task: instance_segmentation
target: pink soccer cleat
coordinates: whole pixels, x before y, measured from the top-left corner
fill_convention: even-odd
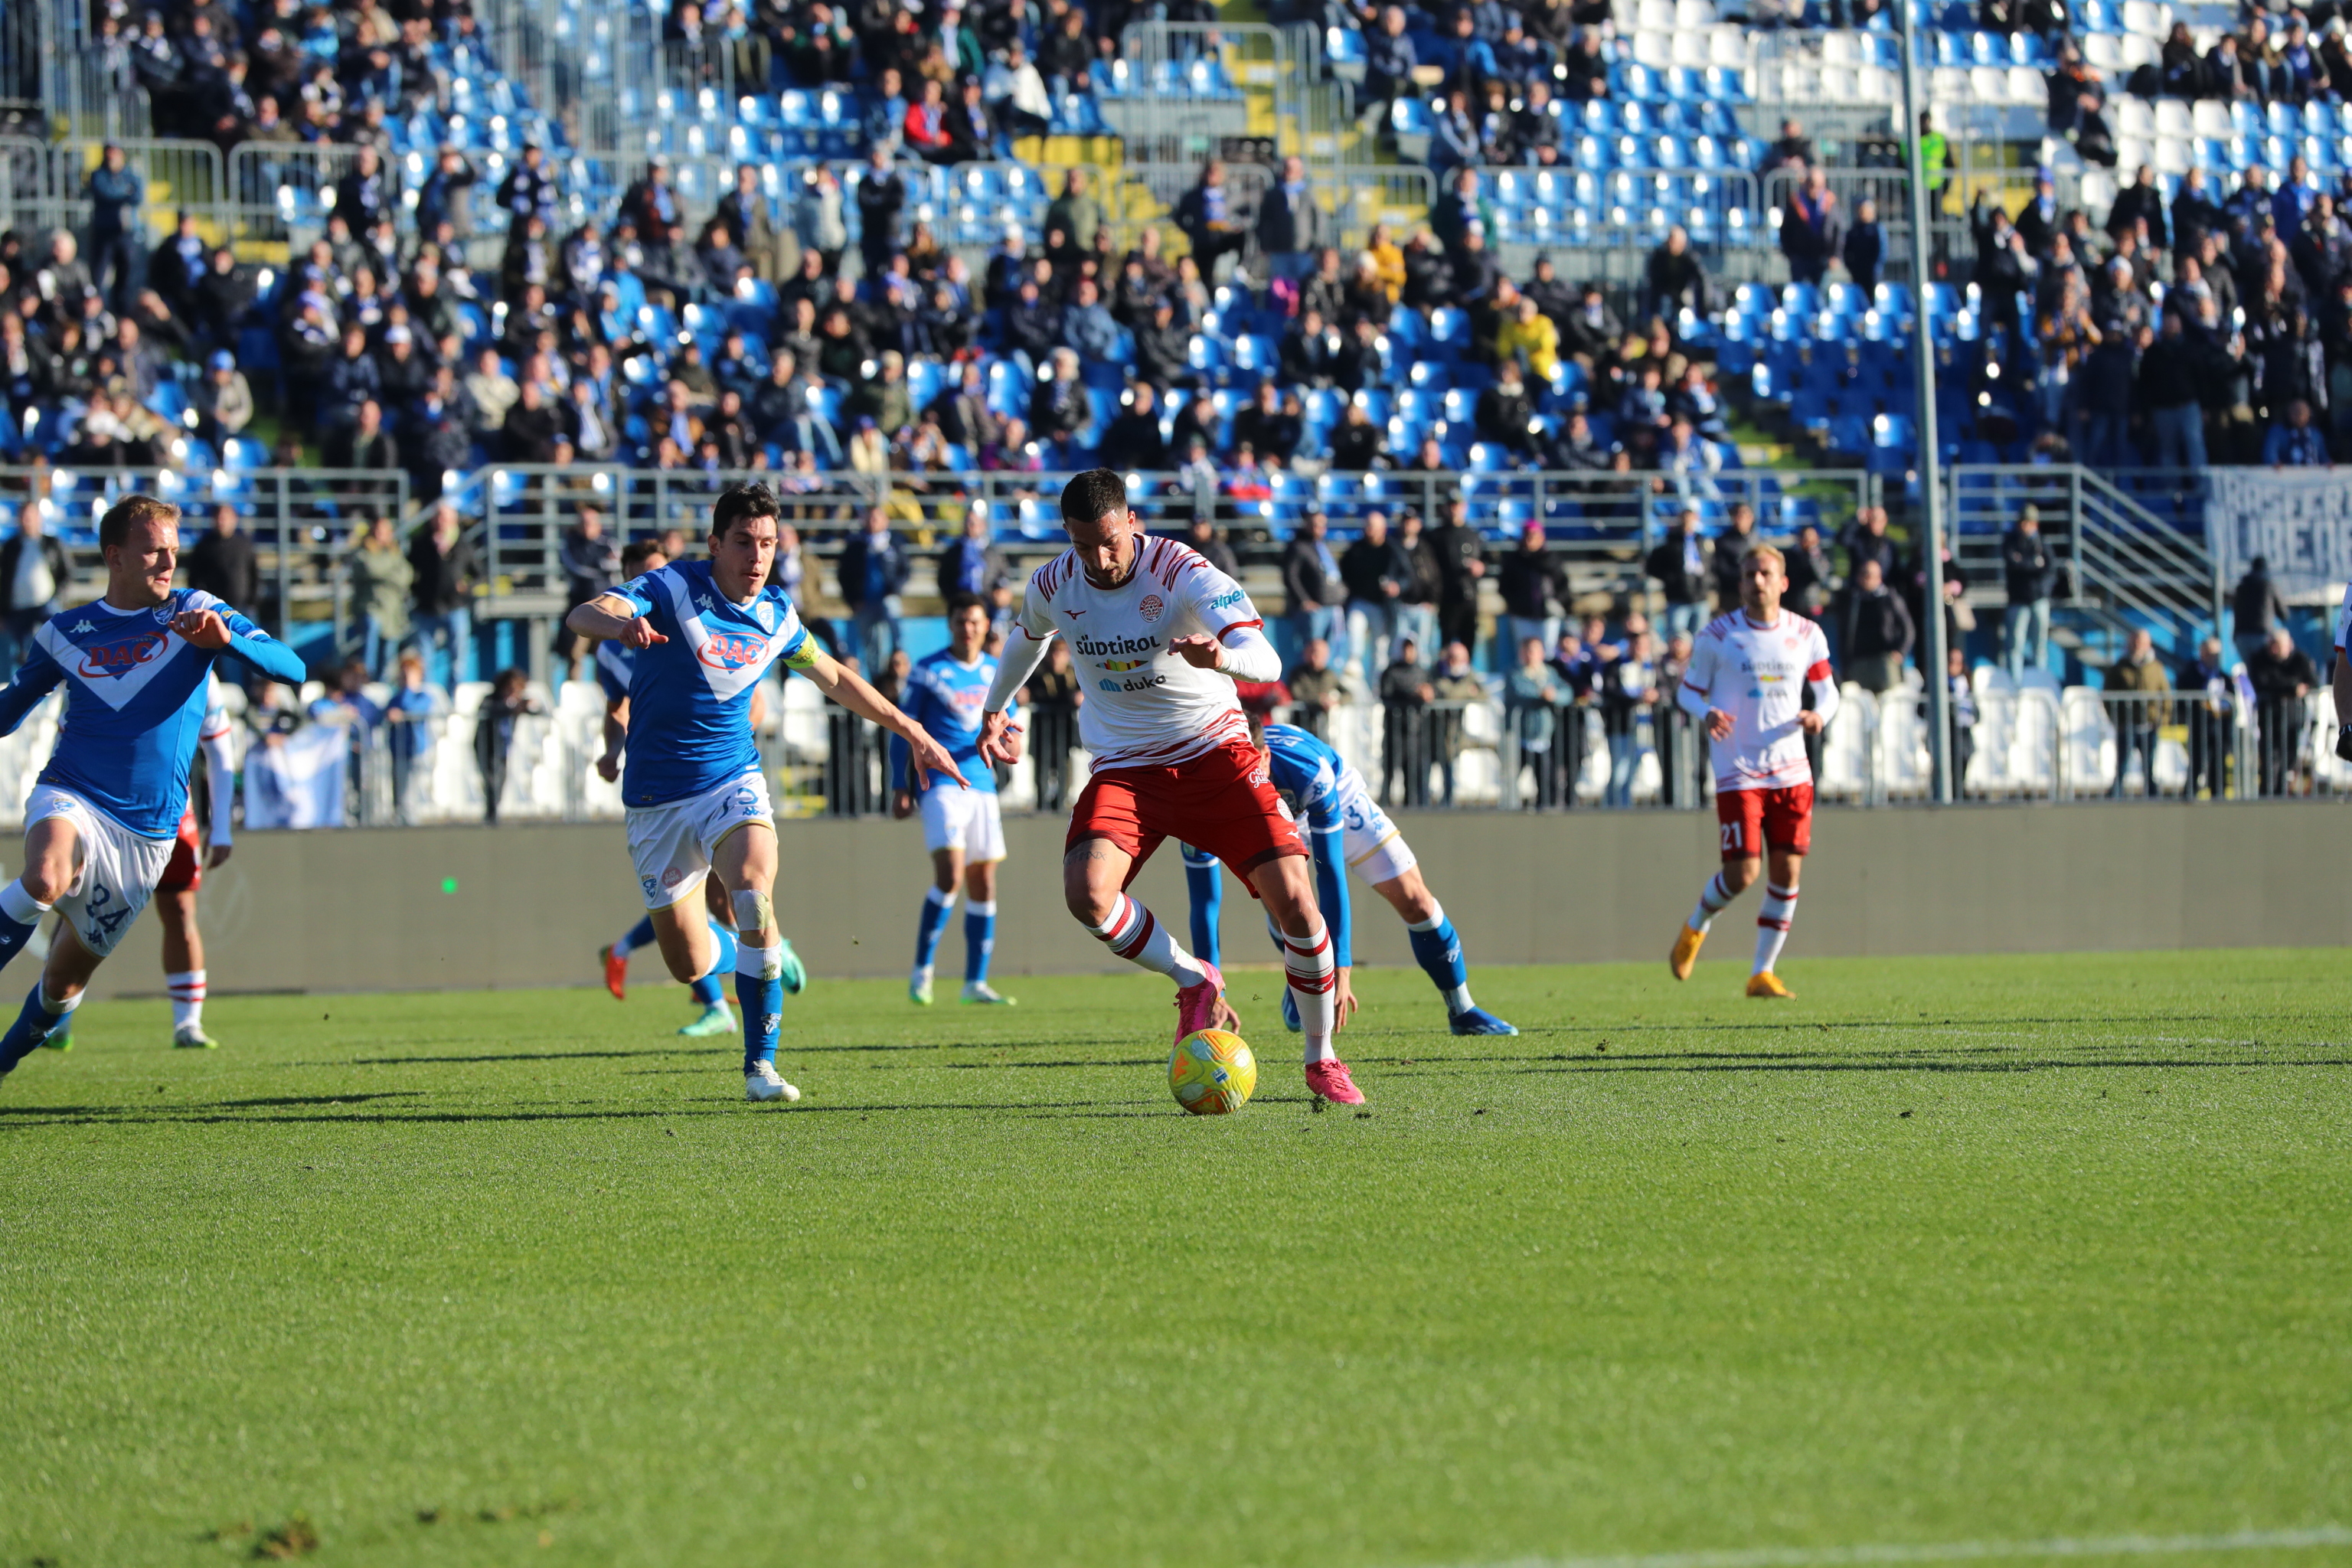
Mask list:
[[[1306,1082],[1312,1092],[1318,1097],[1335,1103],[1351,1105],[1365,1103],[1366,1097],[1353,1083],[1348,1066],[1342,1061],[1333,1058],[1308,1063],[1305,1069]]]
[[[617,954],[612,946],[608,945],[598,952],[606,988],[616,1000],[625,1000],[628,966],[626,955]]]
[[[1213,964],[1199,960],[1207,978],[1202,984],[1180,988],[1175,1000],[1179,1016],[1175,1040],[1180,1041],[1196,1031],[1219,1027],[1227,1011],[1223,1005],[1224,983],[1221,971]]]

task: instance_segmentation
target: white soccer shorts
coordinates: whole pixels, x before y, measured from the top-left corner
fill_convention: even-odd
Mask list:
[[[944,849],[961,849],[968,865],[1001,861],[1006,858],[999,797],[995,792],[961,788],[950,782],[942,782],[927,790],[919,803],[927,849],[933,854]]]
[[[1349,869],[1375,886],[1399,876],[1417,864],[1417,858],[1396,826],[1360,783],[1344,791],[1339,802],[1342,826],[1342,853]]]
[[[694,797],[654,806],[628,807],[625,813],[627,842],[647,910],[656,910],[678,904],[693,895],[709,873],[714,848],[731,832],[754,823],[774,828],[770,793],[763,773],[754,771]]]
[[[26,829],[48,818],[62,817],[72,823],[79,838],[73,882],[55,907],[93,957],[104,958],[111,952],[149,902],[171,857],[177,838],[151,839],[133,833],[79,795],[58,786],[43,784],[33,790],[26,812]]]

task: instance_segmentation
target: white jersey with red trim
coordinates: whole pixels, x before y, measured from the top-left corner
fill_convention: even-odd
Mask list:
[[[1188,546],[1163,538],[1142,540],[1136,569],[1118,589],[1098,589],[1087,580],[1075,552],[1066,551],[1036,571],[1027,584],[1019,620],[1023,632],[1038,642],[1059,633],[1066,638],[1086,699],[1078,712],[1081,737],[1096,769],[1172,765],[1248,736],[1247,726],[1230,675],[1196,668],[1170,651],[1171,638],[1204,634],[1223,638],[1243,628],[1261,628],[1263,620],[1240,585]]]
[[[1742,610],[1720,616],[1707,625],[1696,639],[1682,687],[1734,719],[1734,734],[1727,741],[1711,742],[1718,792],[1780,788],[1812,783],[1800,718],[1805,682],[1832,679],[1826,639],[1818,623],[1783,608],[1773,624],[1759,626]]]

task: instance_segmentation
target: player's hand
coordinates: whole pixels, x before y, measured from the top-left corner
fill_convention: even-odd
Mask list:
[[[194,647],[215,652],[228,646],[231,635],[224,620],[217,612],[208,609],[185,612],[173,618],[172,629]]]
[[[1736,725],[1733,717],[1723,710],[1710,709],[1706,721],[1706,732],[1713,740],[1727,741],[1732,737]]]
[[[1210,1026],[1238,1034],[1242,1031],[1242,1016],[1224,996],[1221,995],[1217,998],[1215,1021]]]
[[[1358,1010],[1360,1004],[1352,992],[1350,968],[1340,968],[1336,971],[1334,991],[1334,1033],[1345,1028],[1351,1015]]]
[[[1019,735],[1023,727],[1012,722],[1004,711],[984,712],[978,747],[982,759],[992,763],[1001,762],[1009,765],[1018,761],[1020,750]]]
[[[893,792],[890,809],[893,819],[904,820],[912,815],[915,807],[913,793],[903,788]]]
[[[233,844],[216,841],[209,847],[206,869],[217,869],[230,858],[233,852]]]
[[[966,788],[971,787],[949,752],[927,732],[916,726],[914,735],[908,737],[918,765],[924,771],[944,774]]]
[[[607,751],[595,761],[594,767],[597,774],[607,783],[616,783],[620,766],[619,754]]]
[[[1801,730],[1806,734],[1820,734],[1826,729],[1826,722],[1819,710],[1808,710],[1801,712],[1799,721]]]
[[[1204,670],[1215,670],[1221,667],[1223,657],[1223,647],[1216,638],[1202,634],[1194,634],[1171,639],[1170,651],[1192,666]]]
[[[638,616],[628,622],[617,640],[631,649],[641,650],[667,641],[667,637],[655,630],[647,617]]]

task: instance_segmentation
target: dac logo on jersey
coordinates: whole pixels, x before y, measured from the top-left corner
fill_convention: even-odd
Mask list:
[[[1102,667],[1106,671],[1113,673],[1126,673],[1146,668],[1151,661],[1148,659],[1137,660],[1106,660]]]
[[[1148,622],[1156,622],[1162,615],[1165,607],[1164,601],[1157,595],[1147,595],[1139,604],[1139,615]]]
[[[745,632],[722,631],[710,633],[697,654],[699,660],[710,668],[731,673],[756,663],[766,651],[769,639]]]
[[[81,675],[93,679],[122,676],[154,658],[166,647],[166,638],[158,633],[142,632],[114,641],[94,645],[82,649]]]

